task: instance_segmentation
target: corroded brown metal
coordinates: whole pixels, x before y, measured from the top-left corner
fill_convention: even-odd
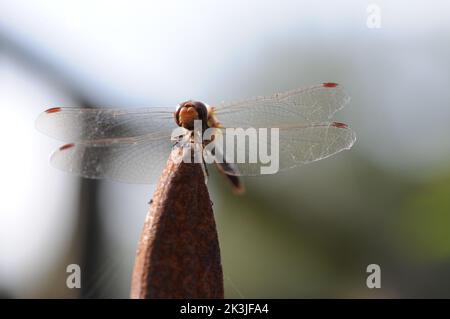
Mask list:
[[[138,248],[132,280],[131,298],[224,298],[223,278],[218,239],[212,206],[200,164],[182,163],[176,164],[169,158],[154,194],[141,236]]]

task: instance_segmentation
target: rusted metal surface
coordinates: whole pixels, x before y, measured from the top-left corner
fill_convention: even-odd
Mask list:
[[[224,294],[223,285],[223,278],[218,239],[212,206],[200,164],[182,163],[176,164],[169,158],[151,202],[139,243],[132,281],[131,298],[223,298]]]

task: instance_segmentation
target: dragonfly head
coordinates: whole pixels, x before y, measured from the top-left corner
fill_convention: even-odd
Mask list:
[[[180,104],[177,108],[175,114],[175,120],[178,125],[189,130],[194,130],[194,120],[202,120],[202,127],[204,131],[208,127],[207,123],[208,119],[208,113],[206,105],[202,102],[189,100]]]

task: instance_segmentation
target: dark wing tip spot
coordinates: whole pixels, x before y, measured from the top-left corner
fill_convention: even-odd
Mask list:
[[[45,113],[56,113],[61,111],[61,107],[53,107],[55,108],[50,108],[45,111]]]
[[[347,127],[349,126],[344,123],[337,122],[333,122],[332,125],[333,127],[340,128],[345,128],[343,129],[349,128]]]
[[[60,147],[59,150],[61,151],[69,149],[75,146],[75,144],[73,143],[68,143],[70,144],[66,144]]]

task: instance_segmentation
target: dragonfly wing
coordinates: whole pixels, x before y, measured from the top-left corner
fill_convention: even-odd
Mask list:
[[[133,137],[175,128],[176,125],[174,121],[172,108],[149,108],[127,109],[101,108],[84,108],[58,107],[49,109],[42,113],[38,118],[36,122],[37,129],[46,134],[55,138],[66,141],[81,142],[87,142],[92,140],[114,138]]]
[[[356,136],[353,130],[341,123],[333,122],[294,127],[278,128],[278,140],[273,132],[266,130],[267,134],[261,134],[260,131],[255,133],[258,137],[256,144],[251,145],[247,137],[244,143],[238,143],[234,134],[222,128],[219,135],[223,148],[224,160],[235,165],[226,165],[222,166],[226,173],[232,175],[252,175],[271,174],[275,173],[279,170],[283,170],[322,159],[326,158],[343,150],[350,149],[356,140]],[[235,141],[227,145],[227,139]],[[239,161],[239,154],[245,155]],[[261,154],[268,154],[269,157],[262,157]],[[278,157],[278,166],[276,163]],[[253,153],[253,160],[251,157]]]
[[[53,153],[50,160],[52,165],[64,171],[85,177],[98,179],[105,178],[128,183],[145,183],[152,184],[156,183],[163,170],[169,156],[172,146],[169,134],[161,134],[157,136],[144,136],[137,138],[133,138],[114,140],[102,140],[86,143],[71,143],[63,146]]]
[[[323,84],[312,86],[274,95],[270,97],[258,97],[243,101],[216,106],[215,114],[220,124],[224,127],[240,127],[244,128],[253,127],[279,127],[285,125],[295,125],[326,122],[329,122],[333,115],[345,105],[350,99],[343,89],[338,85],[334,83],[323,83]]]

